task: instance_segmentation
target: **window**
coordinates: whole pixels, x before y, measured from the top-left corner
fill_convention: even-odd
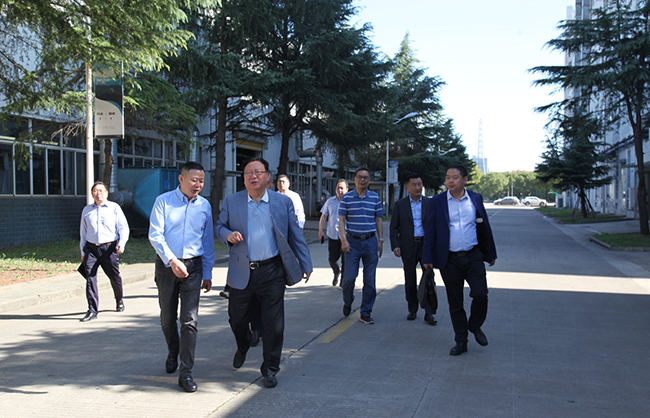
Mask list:
[[[0,144],[0,194],[13,194],[13,157],[12,146],[9,144]]]
[[[46,150],[38,147],[34,147],[32,154],[32,161],[33,183],[33,194],[40,195],[46,194],[46,161],[45,163]]]
[[[61,195],[62,190],[61,188],[62,184],[61,177],[61,150],[49,149],[47,151],[48,181],[48,190],[45,192],[50,195]]]

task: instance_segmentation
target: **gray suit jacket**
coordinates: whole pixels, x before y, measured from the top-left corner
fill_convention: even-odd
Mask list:
[[[398,247],[401,249],[401,258],[409,258],[413,255],[414,243],[414,224],[410,201],[410,197],[406,196],[395,203],[390,224],[390,229],[391,251]],[[420,198],[422,202],[422,217],[423,229],[426,229],[426,224],[428,216],[428,210],[430,199],[423,195]]]
[[[248,246],[247,204],[248,192],[244,190],[226,197],[223,202],[223,208],[215,225],[215,235],[225,244],[230,245],[229,267],[227,278],[228,284],[235,289],[245,289],[248,284],[250,273]],[[302,273],[313,271],[309,248],[303,234],[297,222],[293,205],[291,199],[274,191],[268,190],[271,215],[274,225],[275,239],[287,274],[286,283],[290,286],[302,280]],[[239,231],[245,240],[235,245],[228,243],[227,238],[232,231]]]

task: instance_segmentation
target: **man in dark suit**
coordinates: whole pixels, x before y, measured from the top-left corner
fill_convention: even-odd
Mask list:
[[[285,286],[294,284],[303,279],[308,280],[313,270],[308,246],[297,222],[293,204],[289,197],[267,189],[268,162],[261,158],[255,158],[244,164],[244,182],[246,190],[227,196],[223,202],[223,208],[215,226],[215,235],[225,244],[230,245],[229,264],[227,282],[230,288],[229,303],[230,324],[237,343],[237,349],[233,361],[233,367],[237,369],[244,364],[251,341],[249,326],[252,305],[259,303],[262,323],[263,362],[261,368],[264,386],[268,388],[276,387],[282,351],[284,326],[284,300]]]
[[[451,165],[448,170],[446,176],[447,191],[432,197],[429,206],[429,218],[426,225],[422,262],[425,268],[434,267],[440,270],[447,291],[450,315],[455,333],[456,344],[450,351],[450,355],[459,355],[467,351],[468,331],[473,333],[478,344],[485,346],[489,343],[481,328],[487,316],[488,291],[484,261],[491,266],[496,262],[497,254],[488,218],[481,195],[465,189],[468,178],[467,169],[461,165]],[[463,306],[463,294],[464,280],[468,283],[472,300],[470,316],[468,320]]]
[[[419,173],[410,173],[405,180],[405,185],[409,195],[395,203],[390,224],[390,232],[391,248],[395,256],[402,258],[405,280],[405,294],[408,305],[408,311],[407,320],[415,320],[417,316],[418,305],[417,290],[417,264],[421,263],[424,234],[428,211],[429,199],[422,196],[423,183]],[[424,319],[429,325],[436,325],[435,313],[428,307]]]

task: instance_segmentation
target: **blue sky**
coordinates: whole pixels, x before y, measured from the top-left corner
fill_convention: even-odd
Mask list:
[[[545,43],[561,34],[556,28],[559,21],[567,18],[567,6],[574,6],[574,0],[545,0],[541,1],[515,0],[467,0],[463,1],[421,0],[355,0],[359,13],[351,21],[358,26],[369,22],[373,28],[371,38],[377,49],[393,57],[406,33],[410,33],[411,46],[420,62],[419,66],[427,68],[429,76],[438,76],[446,83],[440,94],[447,116],[453,119],[457,131],[462,137],[470,156],[476,155],[478,146],[479,120],[482,120],[484,152],[490,171],[533,170],[544,150],[546,115],[534,113],[533,108],[558,100],[549,88],[532,87],[531,82],[540,76],[528,73],[527,69],[541,65],[563,65],[563,56],[544,47]]]

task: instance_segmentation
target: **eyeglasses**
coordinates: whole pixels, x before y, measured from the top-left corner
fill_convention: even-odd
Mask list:
[[[254,174],[257,177],[261,176],[263,174],[267,173],[267,171],[255,170],[257,171],[248,171],[244,172],[244,176],[246,177],[250,177]]]
[[[370,179],[370,177],[368,176],[361,176],[357,175],[356,178],[363,181],[369,181]]]

